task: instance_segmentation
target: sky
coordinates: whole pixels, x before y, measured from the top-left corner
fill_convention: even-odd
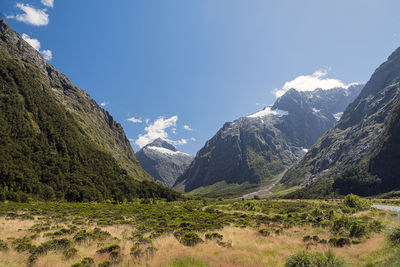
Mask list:
[[[69,77],[74,84],[86,91],[122,125],[135,151],[158,137],[168,140],[184,152],[194,155],[218,130],[224,123],[253,113],[272,103],[288,89],[311,90],[319,87],[326,89],[338,86],[347,86],[354,82],[366,82],[374,71],[400,44],[400,0],[342,0],[332,1],[310,0],[157,0],[120,0],[116,1],[94,0],[0,0],[0,15],[54,66]]]

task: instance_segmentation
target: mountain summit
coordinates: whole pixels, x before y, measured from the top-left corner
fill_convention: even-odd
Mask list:
[[[239,118],[233,122],[227,122],[205,145],[197,154],[194,160],[184,174],[178,178],[174,188],[188,192],[196,189],[201,194],[205,194],[209,196],[216,196],[220,195],[231,196],[248,192],[255,189],[261,185],[270,185],[287,168],[299,160],[318,138],[334,125],[347,105],[356,98],[364,84],[355,84],[347,88],[336,88],[328,90],[319,89],[312,91],[298,91],[291,89],[275,101],[274,105],[267,107],[260,111],[246,117]],[[241,185],[236,192],[232,192],[232,186],[237,188],[237,184]]]
[[[137,158],[143,167],[155,180],[157,182],[168,187],[172,187],[179,175],[180,176],[193,160],[193,156],[179,151],[173,145],[166,141],[159,138],[150,143],[145,146],[135,154]]]

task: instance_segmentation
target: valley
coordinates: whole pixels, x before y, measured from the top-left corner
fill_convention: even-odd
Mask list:
[[[394,266],[400,262],[397,244],[399,237],[393,235],[393,231],[400,231],[400,223],[395,216],[399,212],[380,210],[372,207],[370,201],[350,196],[342,200],[326,200],[322,201],[308,200],[295,201],[281,200],[266,201],[258,200],[190,200],[174,202],[153,199],[145,200],[136,200],[130,203],[113,204],[101,203],[0,203],[0,266],[192,266],[299,266],[290,264],[302,258],[324,262],[331,265],[317,265],[320,266]],[[377,200],[372,200],[373,204],[397,205],[400,200]]]

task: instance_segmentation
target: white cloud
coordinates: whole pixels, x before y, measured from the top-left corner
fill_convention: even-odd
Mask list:
[[[43,58],[47,60],[48,61],[50,61],[52,58],[53,57],[52,52],[51,50],[43,50],[39,52],[42,54]]]
[[[40,42],[36,39],[34,38],[30,38],[30,36],[24,33],[23,32],[22,37],[23,39],[34,48],[38,51],[40,51],[40,46],[41,46]]]
[[[150,120],[148,117],[145,121],[146,124],[149,124]]]
[[[172,140],[168,138],[169,136],[166,130],[169,128],[173,127],[171,131],[174,133],[174,129],[176,129],[176,124],[178,119],[177,115],[168,118],[160,117],[152,123],[147,126],[144,130],[146,134],[139,134],[138,138],[136,139],[135,144],[139,146],[140,148],[150,143],[156,139],[160,138],[167,141],[174,145],[182,145],[187,144],[188,141],[194,141],[194,138],[186,139],[183,138],[179,140]]]
[[[28,35],[24,33],[23,32],[22,37],[23,39],[35,49],[41,53],[44,59],[48,60],[49,62],[52,58],[52,51],[50,50],[40,50],[41,45],[39,40],[32,38]]]
[[[177,133],[177,129],[176,128],[172,128],[171,131],[174,135],[175,134]]]
[[[100,103],[100,106],[103,107],[107,106],[109,103],[110,102],[104,101]]]
[[[133,123],[142,123],[142,120],[139,118],[131,117],[126,120],[129,121]]]
[[[17,2],[16,7],[23,11],[25,13],[19,14],[15,16],[8,16],[8,18],[14,18],[19,21],[36,26],[43,26],[48,25],[49,21],[49,16],[46,12],[46,9],[41,10],[24,4],[18,3]]]
[[[188,125],[184,125],[183,128],[188,131],[192,131],[193,129]]]
[[[54,0],[41,0],[41,3],[45,6],[53,8],[54,4]]]
[[[317,70],[311,75],[301,75],[292,80],[285,83],[281,89],[276,89],[273,91],[276,97],[280,97],[287,91],[293,88],[299,91],[312,91],[319,88],[325,90],[326,90],[338,87],[342,87],[346,88],[349,86],[345,84],[340,80],[331,78],[323,78],[328,74],[327,70]]]

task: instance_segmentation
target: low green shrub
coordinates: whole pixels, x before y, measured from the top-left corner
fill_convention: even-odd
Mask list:
[[[2,240],[0,240],[0,251],[3,251],[8,250],[8,246],[6,242]]]
[[[285,264],[285,267],[344,267],[345,263],[342,259],[336,256],[331,250],[324,253],[313,253],[305,251],[301,251],[289,256]]]
[[[205,235],[205,239],[211,240],[212,239],[216,239],[221,240],[223,239],[223,235],[215,232],[211,232],[213,233],[206,233]]]
[[[198,234],[192,231],[187,231],[183,233],[182,233],[180,237],[178,239],[183,245],[188,246],[194,246],[199,243],[203,242],[203,241],[198,235]]]
[[[63,254],[66,259],[69,259],[76,256],[78,251],[77,250],[77,249],[72,247],[70,248],[69,248],[63,251]]]
[[[108,260],[105,260],[101,261],[98,265],[98,267],[108,267],[112,266],[112,261]]]
[[[397,227],[392,229],[389,234],[389,239],[392,245],[396,246],[400,245],[400,226]]]
[[[113,251],[120,250],[120,246],[116,244],[114,244],[104,247],[102,247],[102,248],[96,251],[96,253],[100,254],[107,253],[111,253]]]
[[[266,236],[265,237],[270,235],[270,231],[266,229],[260,229],[259,232],[262,236]]]
[[[367,210],[371,208],[371,203],[368,199],[362,198],[358,196],[353,194],[350,194],[346,196],[343,201],[344,206],[354,209],[357,211]]]

